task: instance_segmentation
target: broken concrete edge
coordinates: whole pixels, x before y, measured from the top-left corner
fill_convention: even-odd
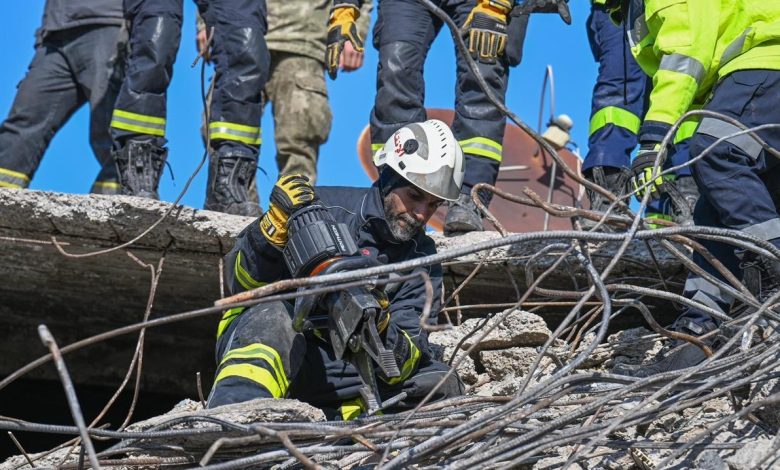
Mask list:
[[[201,210],[181,205],[176,206],[167,202],[128,196],[80,195],[41,191],[0,189],[0,229],[43,235],[42,241],[48,241],[51,235],[70,237],[114,244],[124,243],[134,238],[160,219],[169,211],[168,216],[146,236],[136,242],[137,246],[162,250],[175,243],[177,250],[209,251],[221,254],[231,247],[237,234],[253,220],[252,218]]]

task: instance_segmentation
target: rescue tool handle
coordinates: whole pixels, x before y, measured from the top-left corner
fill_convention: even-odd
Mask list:
[[[351,256],[338,259],[330,263],[316,275],[323,275],[352,270],[362,269],[377,266],[380,264],[376,258],[368,256]],[[299,303],[297,301],[293,319],[293,327],[296,332],[303,331],[306,321],[314,308],[318,304],[319,296],[308,296]]]

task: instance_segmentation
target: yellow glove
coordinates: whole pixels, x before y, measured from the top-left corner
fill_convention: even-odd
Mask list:
[[[361,11],[353,5],[345,4],[338,4],[332,9],[328,24],[328,33],[326,41],[326,63],[329,75],[332,80],[336,78],[342,52],[344,47],[344,43],[349,40],[356,52],[364,52],[363,39],[358,35],[356,23]]]
[[[472,57],[480,62],[490,64],[495,63],[498,57],[502,56],[506,47],[507,35],[507,23],[508,15],[512,8],[513,0],[477,0],[477,4],[467,18],[462,29],[467,38],[468,47]]]
[[[377,324],[377,330],[380,334],[384,332],[389,324],[390,317],[389,306],[390,304],[389,299],[385,291],[379,288],[375,288],[371,290],[371,294],[375,297],[382,310],[377,316],[376,320]]]
[[[272,189],[270,206],[259,222],[261,232],[269,242],[281,249],[287,243],[287,224],[289,216],[301,208],[318,199],[307,177],[299,174],[282,175]]]

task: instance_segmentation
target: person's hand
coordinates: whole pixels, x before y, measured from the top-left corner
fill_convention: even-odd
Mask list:
[[[651,199],[659,199],[662,192],[664,181],[675,177],[671,175],[664,177],[660,176],[661,171],[660,166],[663,162],[659,162],[659,167],[654,167],[654,164],[660,150],[660,144],[643,144],[640,148],[639,152],[633,161],[631,167],[630,189],[638,200],[642,200],[646,192],[650,192]]]
[[[364,52],[360,52],[355,49],[351,42],[348,41],[344,43],[344,47],[340,59],[340,69],[345,72],[350,72],[355,71],[362,67],[364,59]]]
[[[522,12],[526,14],[535,13],[558,13],[561,18],[567,25],[571,25],[571,16],[568,4],[568,0],[526,0],[518,2],[518,6]]]
[[[280,249],[284,247],[287,241],[287,223],[291,214],[317,200],[317,196],[307,177],[298,174],[280,176],[272,191],[269,208],[260,220],[260,228],[261,232],[269,242]]]
[[[208,34],[206,28],[202,28],[197,31],[196,36],[196,47],[198,52],[203,58],[208,63],[211,59],[210,52],[207,48],[208,40]]]
[[[478,0],[476,5],[470,13],[462,27],[471,57],[480,62],[490,64],[495,63],[498,58],[504,54],[507,38],[507,29],[508,15],[512,7],[512,0]]]
[[[337,5],[332,11],[328,23],[328,32],[326,40],[326,65],[329,76],[333,79],[337,78],[338,69],[342,62],[342,53],[345,48],[345,43],[349,42],[354,50],[360,53],[364,52],[363,40],[359,35],[357,31],[356,21],[360,14],[359,9],[352,5]]]

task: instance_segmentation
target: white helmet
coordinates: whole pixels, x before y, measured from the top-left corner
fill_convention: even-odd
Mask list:
[[[450,129],[444,122],[434,119],[419,123],[409,124],[397,130],[374,156],[374,163],[377,167],[388,166],[405,179],[426,192],[443,199],[454,201],[458,199],[465,172],[463,151]]]

